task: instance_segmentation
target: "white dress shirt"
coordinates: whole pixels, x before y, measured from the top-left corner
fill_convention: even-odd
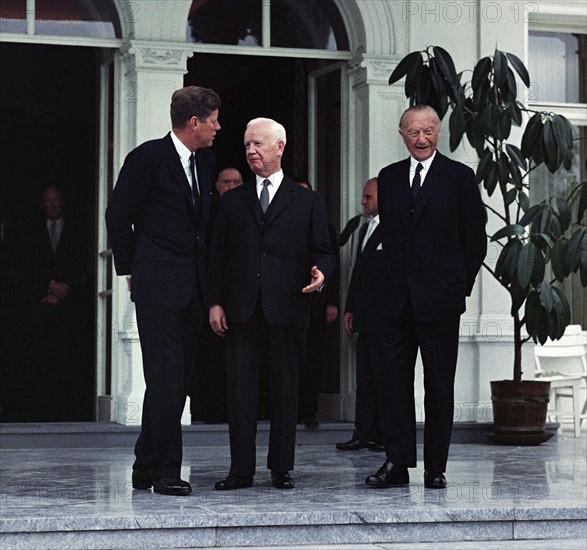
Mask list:
[[[192,153],[179,139],[172,131],[170,134],[175,147],[180,158],[181,163],[189,183],[193,190],[194,182],[190,181],[192,180],[190,166],[190,158]],[[196,175],[196,184],[199,194],[199,185],[197,181],[197,170],[194,166],[194,171]]]
[[[437,151],[434,151],[433,155],[427,159],[423,161],[419,161],[412,157],[411,158],[410,168],[409,175],[410,187],[411,187],[416,170],[417,164],[422,164],[423,168],[420,172],[420,186],[422,187],[427,174],[434,159]]]
[[[270,183],[267,188],[269,195],[269,204],[270,204],[277,191],[283,180],[284,176],[283,170],[278,171],[266,178],[256,174],[256,186],[257,196],[260,200],[260,195],[263,188],[263,183],[265,179],[269,180]]]
[[[366,244],[379,223],[379,215],[375,215],[377,216],[373,216],[370,220],[361,246],[362,246],[361,250],[364,250]]]

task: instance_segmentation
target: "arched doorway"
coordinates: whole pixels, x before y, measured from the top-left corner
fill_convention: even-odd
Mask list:
[[[95,419],[96,341],[96,286],[97,184],[105,172],[100,169],[100,161],[106,156],[99,152],[102,110],[108,119],[108,98],[102,104],[103,76],[100,70],[109,49],[119,46],[121,29],[113,2],[90,2],[78,3],[38,0],[34,2],[15,0],[0,5],[0,29],[2,33],[0,77],[2,84],[0,96],[1,202],[2,326],[0,357],[1,373],[0,422],[86,421]],[[58,194],[64,221],[53,249],[42,201],[42,193],[49,185]],[[67,291],[53,292],[51,281],[67,285]]]

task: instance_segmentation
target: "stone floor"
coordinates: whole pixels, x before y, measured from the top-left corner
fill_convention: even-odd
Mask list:
[[[452,444],[447,476],[450,485],[446,491],[424,490],[421,466],[410,471],[410,487],[373,490],[364,485],[364,478],[381,466],[383,454],[371,451],[339,452],[330,444],[299,444],[294,475],[298,487],[291,492],[272,489],[265,463],[266,446],[258,445],[258,472],[253,487],[233,492],[215,492],[213,484],[229,471],[229,448],[225,445],[185,446],[183,477],[191,482],[194,492],[190,497],[171,497],[131,489],[130,468],[133,458],[132,447],[54,448],[3,448],[0,452],[0,548],[169,548],[226,547],[326,548],[341,547],[349,550],[396,549],[549,549],[569,550],[587,547],[587,438],[584,431],[579,439],[559,437],[539,446],[503,446],[495,444]]]

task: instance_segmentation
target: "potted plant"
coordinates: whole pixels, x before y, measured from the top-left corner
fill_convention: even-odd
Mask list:
[[[472,70],[470,81],[463,83],[464,73],[457,74],[451,55],[441,47],[429,47],[423,51],[411,52],[401,60],[389,78],[390,85],[405,77],[405,94],[411,105],[427,104],[435,108],[441,119],[449,112],[449,142],[451,151],[456,150],[464,136],[476,151],[479,161],[476,172],[477,180],[486,189],[488,213],[499,221],[500,228],[488,237],[502,248],[495,266],[483,265],[510,295],[514,337],[513,376],[511,380],[492,382],[495,435],[499,441],[532,444],[546,440],[549,435],[544,432],[550,382],[522,380],[522,345],[529,340],[542,344],[549,338],[560,339],[570,321],[570,306],[560,283],[573,274],[578,274],[583,287],[587,287],[587,228],[584,217],[587,206],[586,182],[571,185],[565,197],[555,196],[538,204],[530,204],[530,175],[543,165],[552,174],[561,167],[569,171],[573,160],[573,126],[560,114],[530,111],[518,98],[516,73],[526,86],[530,87],[530,77],[522,61],[513,54],[495,50],[494,55],[482,58]],[[528,121],[517,145],[511,129]]]

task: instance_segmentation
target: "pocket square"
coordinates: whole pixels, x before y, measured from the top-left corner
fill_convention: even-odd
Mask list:
[[[382,244],[381,242],[377,247],[376,250],[381,250],[383,249]]]

